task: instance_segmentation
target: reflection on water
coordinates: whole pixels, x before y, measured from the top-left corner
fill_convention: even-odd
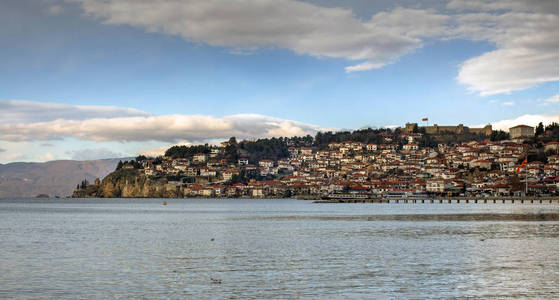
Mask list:
[[[146,199],[40,200],[0,199],[0,298],[242,298],[297,298],[338,297],[425,298],[499,297],[558,298],[559,279],[559,206],[554,204],[314,204],[305,201],[281,200],[169,200],[165,207],[160,199]]]

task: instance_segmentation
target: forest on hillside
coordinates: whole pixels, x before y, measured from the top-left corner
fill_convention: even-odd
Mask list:
[[[352,131],[326,132],[319,132],[313,137],[309,135],[301,137],[292,137],[266,138],[254,140],[245,140],[238,142],[235,137],[230,138],[223,150],[217,158],[221,159],[225,159],[229,162],[236,162],[238,158],[248,158],[252,164],[264,159],[278,160],[289,156],[288,147],[310,147],[316,150],[323,150],[327,149],[329,144],[335,142],[339,143],[348,141],[359,142],[365,144],[380,144],[386,141],[386,139],[391,139],[393,143],[397,143],[400,147],[408,141],[400,138],[401,128],[393,130],[385,128],[378,129],[366,128]],[[415,141],[421,147],[435,147],[440,143],[461,143],[474,140],[481,141],[486,139],[497,140],[509,139],[508,133],[501,131],[494,131],[490,137],[480,134],[458,134],[449,132],[435,135],[427,134],[420,129],[417,132],[423,135]],[[208,154],[217,146],[206,144],[205,145],[187,146],[183,145],[170,147],[165,153],[165,156],[176,158],[191,158],[197,153],[203,153]]]

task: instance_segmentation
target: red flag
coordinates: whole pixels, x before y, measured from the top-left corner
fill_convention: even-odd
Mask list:
[[[525,166],[527,163],[527,159],[524,159],[524,160],[518,168],[517,167],[516,173],[519,173],[521,168]]]

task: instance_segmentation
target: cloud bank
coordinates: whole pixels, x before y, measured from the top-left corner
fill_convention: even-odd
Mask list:
[[[203,1],[191,0],[177,1],[159,0],[81,0],[81,5],[87,15],[101,20],[107,24],[121,24],[135,26],[150,32],[156,32],[179,36],[189,41],[205,43],[214,46],[230,47],[236,50],[270,46],[288,49],[298,54],[304,54],[319,57],[344,58],[362,62],[346,68],[347,72],[368,70],[381,67],[422,46],[422,38],[441,35],[444,31],[444,24],[449,17],[425,10],[398,8],[390,12],[382,12],[365,21],[360,20],[354,16],[352,11],[344,8],[328,8],[292,0],[260,0],[256,1],[238,0],[223,1],[219,0],[207,0]]]
[[[105,148],[96,148],[94,149],[87,149],[67,151],[66,154],[73,160],[94,160],[98,159],[117,158],[124,157],[125,154],[113,151],[109,149]]]
[[[513,127],[517,125],[522,125],[520,124],[536,127],[541,121],[545,125],[547,125],[554,122],[559,123],[559,115],[552,115],[530,114],[526,114],[513,119],[502,120],[493,122],[490,123],[494,130],[499,130],[508,131],[510,127]],[[483,127],[483,125],[478,125],[477,127]]]
[[[32,123],[53,121],[58,119],[73,120],[83,120],[95,118],[133,117],[149,116],[150,114],[142,111],[130,108],[123,108],[111,106],[93,106],[73,105],[54,103],[50,103],[22,100],[9,100],[7,101],[0,101],[0,124]]]
[[[325,7],[309,3],[292,0],[232,0],[228,1],[212,0],[201,1],[193,0],[176,1],[168,0],[77,0],[86,15],[108,24],[134,26],[148,31],[179,36],[188,41],[229,48],[234,52],[244,53],[260,47],[277,47],[291,50],[296,53],[318,57],[343,58],[354,63],[345,68],[346,72],[363,71],[380,68],[394,62],[400,57],[422,47],[426,40],[445,40],[458,38],[476,41],[486,41],[494,45],[496,49],[465,61],[459,68],[457,80],[468,87],[470,91],[486,95],[502,94],[525,89],[547,82],[559,81],[559,33],[559,2],[554,0],[537,0],[533,1],[515,0],[490,1],[480,0],[454,0],[449,2],[444,13],[429,9],[414,9],[398,7],[390,11],[379,12],[364,20],[357,18],[350,9]]]
[[[531,1],[509,0],[502,1],[460,0],[454,0],[448,4],[448,8],[460,11],[470,11],[456,16],[457,26],[454,30],[454,36],[474,40],[487,41],[495,45],[497,49],[465,61],[461,67],[457,78],[459,82],[468,86],[470,91],[478,92],[482,95],[491,95],[511,92],[525,89],[548,82],[559,81],[559,35],[556,30],[559,26],[559,1]]]
[[[550,103],[559,103],[559,94],[557,94],[545,100],[545,102]]]
[[[59,140],[70,137],[88,141],[118,141],[123,142],[158,141],[174,143],[183,140],[202,142],[207,140],[228,138],[234,136],[241,138],[259,138],[277,136],[313,135],[322,128],[318,126],[290,120],[255,114],[243,114],[227,116],[221,118],[204,115],[170,115],[154,116],[144,112],[127,108],[90,106],[85,109],[79,106],[51,104],[52,103],[25,102],[26,109],[22,111],[20,105],[14,105],[12,101],[7,104],[0,102],[0,106],[5,107],[1,114],[12,117],[10,123],[0,123],[0,140],[16,142],[23,141],[38,141]],[[57,107],[54,111],[48,111],[38,112],[45,107]],[[110,117],[119,115],[124,112],[124,116]],[[65,116],[69,118],[59,118]]]

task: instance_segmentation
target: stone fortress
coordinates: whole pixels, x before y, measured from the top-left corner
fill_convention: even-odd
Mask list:
[[[460,124],[456,126],[440,126],[436,124],[429,126],[420,126],[416,123],[406,123],[403,131],[407,133],[412,133],[415,127],[419,129],[425,129],[425,132],[429,134],[441,134],[447,132],[458,134],[464,134],[468,133],[479,134],[483,134],[487,136],[490,136],[492,132],[492,128],[491,124],[481,128],[471,128]]]

